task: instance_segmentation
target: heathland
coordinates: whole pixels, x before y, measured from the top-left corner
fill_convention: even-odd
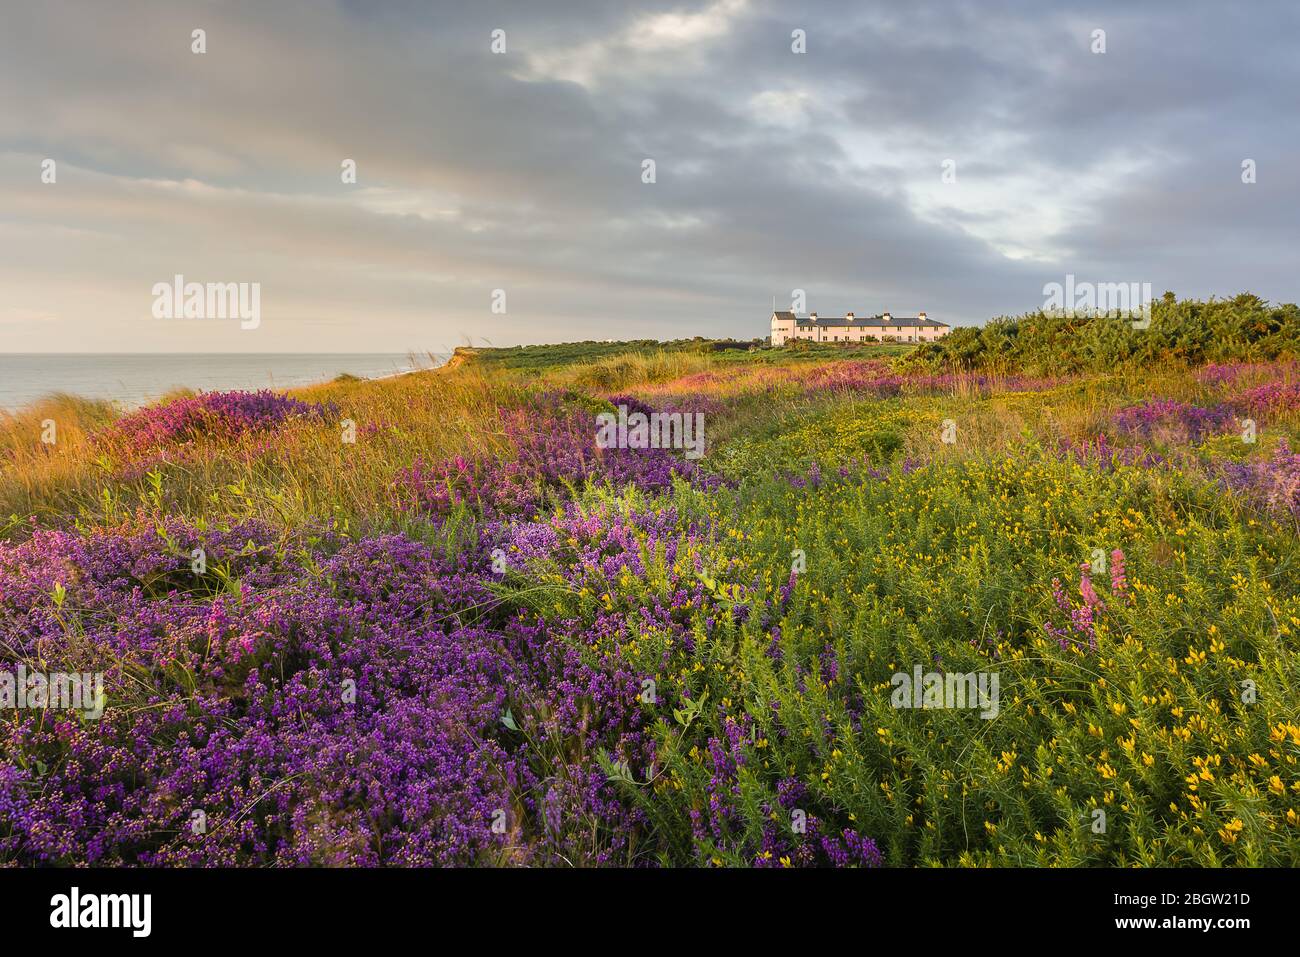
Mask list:
[[[11,692],[0,711],[0,864],[885,866],[1292,865],[1300,861],[1300,453],[1300,310],[1247,297],[1209,302],[1158,301],[1148,329],[1113,319],[1030,315],[957,331],[936,345],[773,348],[738,342],[602,343],[460,351],[448,368],[379,381],[342,380],[289,393],[179,394],[135,412],[59,395],[0,421],[0,655]],[[616,410],[702,415],[707,445],[698,460],[672,448],[602,448],[595,417]],[[23,675],[102,674],[104,711],[56,707],[12,686]]]

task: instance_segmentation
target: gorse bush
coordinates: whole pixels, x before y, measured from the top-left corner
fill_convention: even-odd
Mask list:
[[[1052,374],[1086,371],[1105,371],[1126,363],[1141,367],[1172,361],[1193,365],[1300,357],[1300,310],[1293,304],[1273,306],[1248,293],[1229,300],[1177,300],[1171,292],[1153,303],[1149,328],[1136,328],[1130,319],[1099,316],[1062,316],[1041,312],[994,320],[980,327],[959,327],[937,341],[921,345],[906,358],[906,365],[934,369],[1016,370],[1032,374]]]
[[[1152,328],[1214,316],[1251,348],[1220,354],[1195,335],[1153,366],[1068,374],[1048,360],[1054,348],[1074,357],[1065,367],[1092,369],[1095,340],[1128,350],[1096,328],[1027,324],[918,349],[897,368],[888,350],[712,351],[696,343],[631,348],[597,344],[466,353],[453,368],[377,382],[340,381],[286,395],[189,396],[115,420],[112,409],[60,402],[60,442],[45,446],[31,412],[6,420],[0,577],[0,677],[53,672],[103,674],[103,715],[41,703],[0,712],[0,862],[16,864],[878,866],[1292,865],[1300,861],[1300,578],[1300,478],[1294,368],[1282,346],[1294,309],[1236,300],[1255,323],[1220,304],[1162,304]],[[704,414],[707,454],[691,461],[679,449],[599,447],[594,415],[619,407]]]

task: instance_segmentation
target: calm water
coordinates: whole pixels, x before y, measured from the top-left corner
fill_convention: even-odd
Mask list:
[[[89,355],[0,354],[0,409],[14,410],[52,392],[64,392],[87,398],[112,399],[131,407],[155,399],[177,387],[205,390],[284,388],[329,380],[344,372],[363,378],[381,377],[442,364],[446,356],[374,354],[137,354]]]

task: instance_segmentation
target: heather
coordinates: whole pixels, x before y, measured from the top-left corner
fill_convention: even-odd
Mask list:
[[[261,527],[200,535],[194,529],[125,530],[92,538],[40,535],[4,555],[3,574],[9,612],[2,640],[13,652],[50,661],[65,653],[54,633],[73,630],[82,666],[105,669],[110,700],[123,703],[97,722],[60,719],[7,725],[0,800],[7,826],[2,849],[20,860],[172,864],[435,864],[539,861],[577,849],[598,862],[616,858],[631,831],[629,814],[601,795],[604,777],[567,754],[608,744],[616,753],[638,754],[637,714],[609,715],[625,705],[617,669],[598,675],[546,639],[537,622],[501,612],[486,578],[401,536],[382,536],[343,546],[314,568],[305,568]],[[158,571],[169,563],[168,541],[203,542],[248,591],[196,594],[174,589],[159,594]],[[526,822],[545,804],[564,822],[523,843],[521,830],[492,832],[493,812],[508,809]],[[87,569],[86,579],[57,600],[43,587],[71,565]],[[511,704],[521,720],[539,713],[524,737],[501,725]],[[39,586],[9,592],[15,577]],[[201,834],[191,827],[196,810],[204,814]]]
[[[707,487],[710,482],[694,463],[663,448],[640,449],[600,448],[593,441],[592,408],[566,404],[560,396],[544,395],[523,408],[501,412],[498,423],[507,445],[504,454],[454,457],[433,463],[421,457],[395,479],[397,498],[402,507],[433,516],[445,515],[460,503],[468,506],[481,516],[490,518],[505,514],[535,515],[546,505],[590,481],[621,487],[633,485],[646,492],[661,492],[671,488],[674,479],[693,480]],[[611,402],[645,412],[650,409],[627,396],[615,396]]]
[[[1235,404],[1246,413],[1271,418],[1300,410],[1300,382],[1275,382],[1266,383],[1244,391],[1235,398]]]
[[[334,410],[320,405],[308,403],[263,389],[257,392],[212,392],[178,398],[160,405],[146,407],[121,418],[95,436],[96,443],[104,447],[123,449],[127,456],[164,449],[201,439],[230,439],[251,433],[268,431],[292,418],[312,418],[323,420],[333,415]]]
[[[1289,518],[1300,524],[1300,454],[1292,452],[1288,440],[1282,439],[1277,444],[1271,456],[1267,458],[1258,458],[1245,462],[1227,462],[1222,465],[1224,481],[1229,488],[1239,492],[1259,507]]]
[[[1113,419],[1116,429],[1120,432],[1135,434],[1149,440],[1157,440],[1167,444],[1174,442],[1199,442],[1202,438],[1232,429],[1237,422],[1229,411],[1220,407],[1206,408],[1169,399],[1161,399],[1123,408],[1115,413]]]
[[[279,397],[239,394],[125,415],[66,399],[0,423],[0,630],[3,667],[104,673],[103,717],[45,707],[0,710],[0,864],[777,867],[1290,865],[1300,860],[1298,491],[1300,422],[1286,358],[1224,357],[1214,366],[1164,360],[1139,369],[929,369],[896,346],[751,351],[744,345],[628,343],[464,352],[452,368],[375,382],[341,381]],[[635,412],[703,412],[707,453],[690,460],[677,448],[598,448],[594,416],[621,405]],[[943,678],[997,673],[997,709],[900,706],[893,683],[917,669]],[[62,421],[57,445],[38,441],[49,411]]]

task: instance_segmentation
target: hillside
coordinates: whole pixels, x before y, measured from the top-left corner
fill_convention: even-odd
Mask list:
[[[385,380],[333,382],[287,394],[186,395],[130,414],[63,395],[0,423],[0,648],[13,668],[103,674],[103,716],[29,706],[0,721],[0,863],[801,866],[1042,865],[1292,865],[1300,860],[1300,575],[1300,372],[1293,347],[1295,308],[1258,305],[1273,325],[1240,325],[1213,348],[1095,351],[1090,333],[1025,321],[931,347],[764,349],[748,343],[598,343],[462,351],[448,368]],[[703,455],[690,459],[681,448],[599,447],[597,414],[639,412],[703,417]],[[1150,336],[1169,338],[1173,319],[1159,315]],[[58,442],[39,441],[45,420],[58,422]]]

